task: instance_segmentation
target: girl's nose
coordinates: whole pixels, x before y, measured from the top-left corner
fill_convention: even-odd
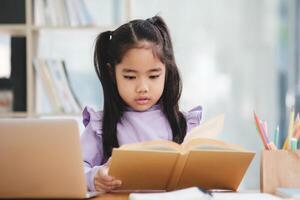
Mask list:
[[[137,92],[140,93],[147,93],[149,90],[149,88],[146,82],[147,81],[140,81],[140,82],[137,87]]]

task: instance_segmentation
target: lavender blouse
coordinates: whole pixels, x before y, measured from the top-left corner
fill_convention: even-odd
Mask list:
[[[172,140],[172,132],[169,124],[166,118],[160,108],[160,105],[155,105],[148,110],[143,112],[131,110],[124,112],[121,122],[117,124],[117,136],[119,145],[144,141],[155,140]],[[88,191],[95,191],[94,182],[93,184],[94,177],[99,167],[105,163],[103,154],[102,137],[102,128],[101,126],[103,113],[101,111],[95,112],[91,107],[85,107],[83,114],[83,122],[85,126],[85,129],[81,136],[81,145],[84,163],[84,170],[87,182]],[[200,122],[202,115],[202,110],[201,106],[198,106],[186,113],[184,115],[187,121],[187,131],[200,124]]]

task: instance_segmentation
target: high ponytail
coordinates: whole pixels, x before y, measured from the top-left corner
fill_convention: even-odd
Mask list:
[[[114,79],[114,66],[113,59],[114,59],[111,55],[111,45],[112,31],[107,31],[102,33],[97,37],[95,46],[94,59],[94,64],[97,75],[101,82],[103,90],[104,102],[103,114],[102,131],[105,134],[102,134],[104,156],[106,159],[110,157],[113,147],[117,147],[119,146],[116,134],[116,127],[118,122],[121,117],[122,113],[122,107],[120,106],[121,102]]]
[[[108,72],[107,63],[109,63],[109,53],[108,55],[109,49],[109,42],[111,35],[111,31],[107,31],[102,33],[96,38],[96,41],[94,55],[94,63],[95,69],[99,79],[102,80]]]

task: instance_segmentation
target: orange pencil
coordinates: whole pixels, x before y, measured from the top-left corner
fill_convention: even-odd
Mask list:
[[[254,117],[257,128],[259,133],[261,137],[261,139],[265,147],[265,149],[270,150],[270,146],[269,146],[265,137],[261,126],[260,121],[258,117],[254,111]]]

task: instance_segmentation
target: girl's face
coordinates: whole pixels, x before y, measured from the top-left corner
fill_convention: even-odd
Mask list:
[[[148,109],[157,103],[163,93],[165,80],[165,66],[158,58],[153,55],[152,48],[134,48],[127,51],[122,59],[121,63],[117,64],[115,72],[118,91],[121,97],[126,103],[129,106],[135,110],[140,111],[144,111]]]

